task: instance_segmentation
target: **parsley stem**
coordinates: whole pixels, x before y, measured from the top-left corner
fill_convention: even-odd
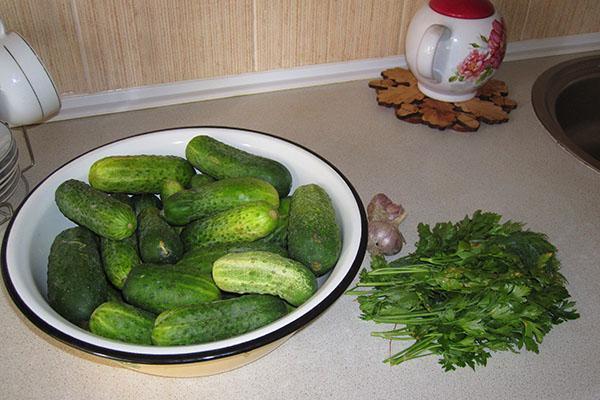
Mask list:
[[[427,267],[429,264],[414,264],[410,265],[395,267],[390,267],[373,270],[368,273],[369,276],[380,275],[396,274],[413,273],[425,272],[429,272],[432,270],[429,268],[418,268],[421,267]]]

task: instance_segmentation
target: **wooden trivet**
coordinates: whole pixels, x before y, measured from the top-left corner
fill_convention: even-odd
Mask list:
[[[374,80],[369,82],[369,87],[376,89],[378,105],[388,107],[394,107],[396,116],[402,120],[413,123],[421,123],[442,130],[449,128],[457,131],[466,132],[478,130],[481,121],[491,125],[509,121],[508,113],[517,107],[517,103],[513,100],[508,98],[508,87],[506,83],[500,80],[492,79],[479,89],[475,98],[464,102],[443,102],[427,97],[418,89],[416,78],[409,70],[401,68],[392,68],[382,72],[383,79]]]

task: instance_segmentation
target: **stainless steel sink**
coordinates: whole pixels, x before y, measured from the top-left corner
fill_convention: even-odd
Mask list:
[[[539,76],[534,84],[532,92],[532,101],[535,112],[542,123],[558,143],[581,160],[596,170],[600,172],[600,56],[590,56],[576,59],[561,63],[549,69]]]

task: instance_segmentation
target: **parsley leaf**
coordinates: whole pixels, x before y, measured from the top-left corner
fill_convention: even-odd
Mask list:
[[[537,353],[544,336],[557,324],[580,317],[565,286],[566,280],[559,270],[561,265],[556,257],[557,250],[544,234],[525,230],[522,223],[509,221],[502,223],[500,214],[478,211],[456,223],[442,222],[432,227],[425,224],[418,224],[419,239],[414,252],[388,263],[381,255],[372,257],[370,270],[361,270],[359,283],[347,293],[357,296],[362,319],[384,324],[395,324],[395,329],[372,333],[375,336],[390,340],[415,340],[412,344],[384,361],[395,366],[411,359],[432,355],[440,357],[439,362],[445,371],[467,366],[473,368],[486,365],[493,351],[517,352],[523,348]]]

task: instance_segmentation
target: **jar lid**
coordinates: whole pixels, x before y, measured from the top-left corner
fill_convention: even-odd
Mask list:
[[[493,4],[488,0],[430,0],[429,3],[430,8],[440,14],[461,19],[480,19],[489,17],[494,14],[495,10]]]

